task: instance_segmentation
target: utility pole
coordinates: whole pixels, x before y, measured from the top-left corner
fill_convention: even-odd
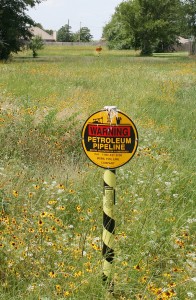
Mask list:
[[[81,23],[80,21],[80,25],[79,36],[79,43],[81,40]]]
[[[69,28],[69,18],[68,20],[68,41],[70,41],[70,37]]]

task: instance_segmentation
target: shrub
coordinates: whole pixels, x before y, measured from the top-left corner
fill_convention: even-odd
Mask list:
[[[43,49],[43,45],[44,46],[42,38],[40,36],[36,36],[30,41],[29,46],[29,48],[32,50],[33,54],[33,56],[34,58],[38,56],[38,55],[37,51]]]

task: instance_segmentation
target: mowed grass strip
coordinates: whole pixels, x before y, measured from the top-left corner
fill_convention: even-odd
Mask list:
[[[132,51],[109,51],[104,47],[99,57],[93,47],[82,47],[46,46],[37,59],[33,59],[28,51],[14,57],[10,63],[0,64],[1,137],[0,196],[2,209],[1,244],[1,295],[2,299],[106,299],[110,298],[123,299],[193,299],[195,295],[194,255],[195,195],[195,96],[196,61],[185,53],[161,54],[148,58],[142,58]],[[107,288],[102,285],[102,257],[101,253],[102,215],[102,178],[104,170],[93,165],[86,157],[81,146],[81,130],[86,119],[93,113],[107,105],[115,105],[133,120],[139,132],[139,148],[133,159],[126,165],[117,170],[117,189],[115,249],[115,259],[112,272],[115,287],[113,296],[107,296]]]

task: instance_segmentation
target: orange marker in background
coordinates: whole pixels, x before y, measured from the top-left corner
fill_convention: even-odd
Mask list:
[[[99,56],[102,50],[102,48],[103,47],[100,46],[96,47],[96,51],[98,55]]]

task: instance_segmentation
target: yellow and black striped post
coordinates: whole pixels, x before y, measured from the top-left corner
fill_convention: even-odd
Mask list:
[[[103,262],[103,281],[110,287],[110,291],[113,291],[113,284],[111,279],[111,275],[112,265],[114,257],[114,240],[115,226],[114,213],[115,195],[116,179],[115,170],[106,170],[104,173],[104,184],[103,207],[103,234],[102,238],[103,244],[102,252],[104,261]]]

